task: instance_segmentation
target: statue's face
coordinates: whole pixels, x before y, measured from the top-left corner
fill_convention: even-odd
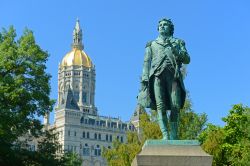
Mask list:
[[[166,21],[161,21],[158,26],[158,30],[160,34],[165,35],[170,35],[171,28],[168,22]]]

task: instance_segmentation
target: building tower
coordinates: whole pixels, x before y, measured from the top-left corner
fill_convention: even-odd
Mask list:
[[[53,125],[50,125],[50,128],[54,128],[58,134],[58,139],[61,146],[60,153],[66,152],[74,152],[79,154],[83,160],[83,166],[106,166],[107,164],[106,160],[101,155],[102,147],[108,148],[112,148],[112,140],[118,140],[121,142],[126,142],[126,132],[129,130],[134,132],[134,127],[132,123],[128,122],[122,122],[121,119],[108,116],[100,116],[95,105],[95,80],[96,76],[95,71],[95,67],[87,54],[85,53],[82,41],[83,37],[82,31],[80,27],[79,20],[77,21],[73,31],[73,39],[71,51],[64,56],[58,68],[58,102],[55,111],[55,120]],[[48,125],[48,120],[44,122]]]
[[[58,104],[57,109],[61,109],[66,107],[78,109],[84,112],[89,114],[96,115],[97,114],[97,110],[95,106],[95,67],[92,62],[88,55],[85,53],[84,48],[82,41],[82,30],[80,27],[79,20],[77,20],[75,27],[73,31],[73,41],[71,46],[72,50],[66,54],[62,61],[59,65],[58,70]]]

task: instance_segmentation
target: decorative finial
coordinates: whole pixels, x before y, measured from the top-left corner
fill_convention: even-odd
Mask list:
[[[80,22],[78,18],[77,18],[75,27],[73,31],[73,40],[72,47],[74,48],[83,49],[84,47],[83,48],[82,37],[82,29],[80,27]]]

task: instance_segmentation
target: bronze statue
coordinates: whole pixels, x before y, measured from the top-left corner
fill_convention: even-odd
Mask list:
[[[183,64],[187,64],[190,62],[190,58],[185,47],[184,41],[173,37],[174,30],[174,26],[171,20],[163,18],[165,19],[160,20],[158,26],[159,35],[157,39],[153,41],[147,43],[146,48],[144,59],[143,71],[141,81],[142,86],[140,92],[138,96],[138,100],[139,104],[146,108],[150,108],[153,110],[157,110],[158,118],[158,122],[164,139],[176,140],[178,137],[177,133],[178,131],[178,122],[180,109],[183,108],[185,100],[186,93],[181,72],[180,70]],[[170,119],[168,120],[167,114],[167,110],[170,110]],[[168,131],[167,124],[169,120],[170,131]],[[168,134],[170,135],[168,138]]]

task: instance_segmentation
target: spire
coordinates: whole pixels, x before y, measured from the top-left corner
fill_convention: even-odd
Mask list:
[[[79,19],[77,18],[76,24],[74,29],[73,32],[73,39],[72,48],[74,48],[83,49],[84,47],[83,48],[82,37],[82,29],[80,27]]]

